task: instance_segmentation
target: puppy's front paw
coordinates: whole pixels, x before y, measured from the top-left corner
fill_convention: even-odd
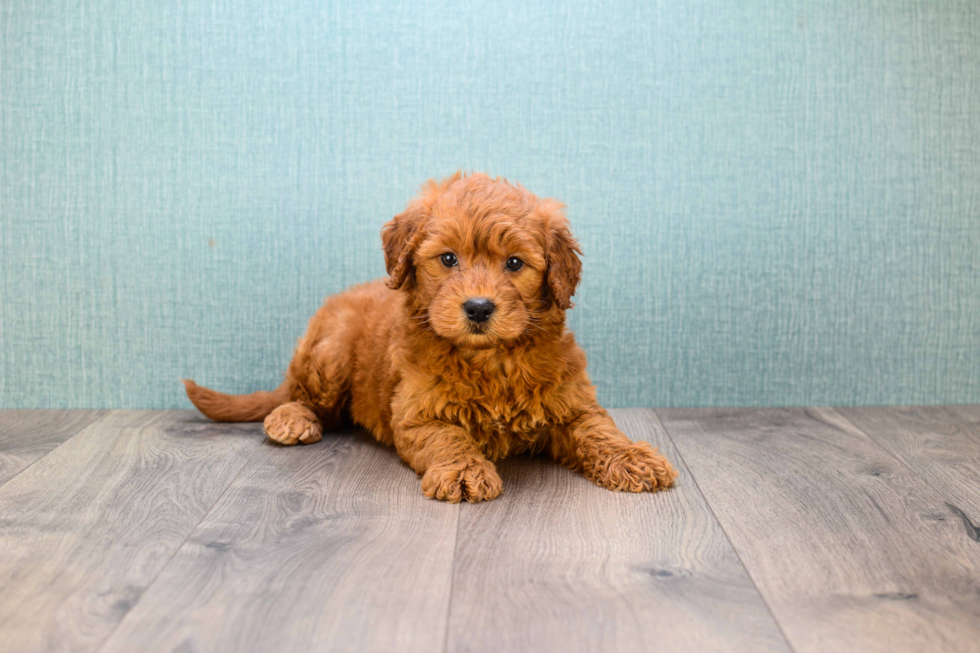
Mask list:
[[[284,445],[291,445],[299,443],[314,443],[320,441],[322,437],[322,427],[320,421],[314,412],[308,407],[295,402],[291,402],[279,406],[264,419],[264,429],[269,439]]]
[[[678,474],[668,460],[647,443],[642,441],[632,443],[628,446],[613,448],[603,453],[599,459],[593,462],[590,478],[596,484],[611,490],[634,492],[657,491],[671,486]]]
[[[447,465],[439,465],[431,467],[424,474],[421,482],[422,490],[426,497],[456,503],[461,501],[476,502],[493,499],[500,495],[502,488],[502,480],[491,462],[485,461],[469,461]]]

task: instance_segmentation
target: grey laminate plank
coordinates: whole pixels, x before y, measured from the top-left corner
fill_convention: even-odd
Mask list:
[[[444,637],[459,506],[424,499],[415,474],[399,460],[393,449],[381,446],[361,432],[327,435],[321,443],[307,446],[283,447],[266,442],[112,637],[102,653],[138,651],[337,651],[440,651]]]
[[[261,425],[219,425],[206,422],[190,411],[146,412],[119,411],[86,428],[0,488],[0,651],[92,651],[98,648],[202,518],[262,441]]]
[[[920,407],[858,408],[834,409],[846,419],[918,474],[946,499],[950,510],[950,519],[962,521],[971,534],[976,532],[971,526],[980,523],[980,415],[977,407],[959,406],[928,406]]]
[[[763,651],[788,651],[782,634],[651,409],[611,410],[619,426],[630,436],[657,444],[681,471],[675,487],[663,493],[641,495],[609,492],[546,459],[514,459],[500,464],[505,487],[503,495],[491,503],[462,506],[447,651],[459,651]]]
[[[0,485],[2,485],[82,429],[105,415],[107,411],[93,410],[24,410],[6,409],[0,411]]]
[[[790,642],[797,651],[975,651],[980,637],[980,549],[949,516],[943,497],[891,455],[831,411],[792,409],[672,409],[657,412]]]

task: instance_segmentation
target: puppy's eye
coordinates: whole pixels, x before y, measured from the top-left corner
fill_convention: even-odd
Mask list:
[[[516,257],[510,257],[506,262],[506,266],[507,270],[515,272],[519,270],[524,266],[524,262],[520,259]]]
[[[456,266],[458,262],[455,254],[451,253],[444,253],[441,257],[441,261],[444,266],[448,267],[452,267]]]

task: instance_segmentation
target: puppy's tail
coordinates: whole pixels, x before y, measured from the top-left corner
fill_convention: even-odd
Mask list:
[[[185,378],[184,383],[187,395],[193,404],[206,416],[213,420],[221,422],[250,422],[261,421],[276,408],[289,400],[290,392],[290,384],[288,379],[273,392],[260,391],[245,395],[228,395],[198,385],[192,380]]]

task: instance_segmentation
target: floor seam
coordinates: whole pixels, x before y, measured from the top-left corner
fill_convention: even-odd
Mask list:
[[[452,616],[452,612],[453,596],[455,588],[456,570],[460,537],[460,525],[463,505],[458,503],[455,507],[457,516],[453,553],[450,577],[450,587],[446,611],[446,623],[442,648],[443,653],[448,653],[448,640]]]
[[[887,449],[875,438],[866,431],[858,426],[840,412],[834,407],[827,407],[817,410],[824,410],[832,412],[835,416],[852,428],[859,434],[866,438],[869,442],[882,451],[887,456],[894,459],[920,480],[924,483],[931,486],[927,479],[921,476],[918,471],[913,468],[900,456]],[[819,421],[832,427],[840,428],[821,419]],[[948,499],[946,496],[942,498]]]
[[[732,549],[760,599],[772,618],[779,632],[790,650],[796,652],[795,648],[769,603],[735,545],[715,511],[708,497],[701,488],[691,467],[686,461],[679,446],[655,409],[651,409],[651,411],[675,450],[680,461],[687,470],[696,489],[703,499],[712,517],[719,527]]]
[[[165,564],[161,568],[149,583],[145,586],[140,594],[116,625],[94,652],[99,653],[108,645],[115,634],[134,611],[144,596],[173,561],[177,554],[211,513],[225,495],[229,489],[237,480],[263,446],[265,440],[259,440],[253,452],[198,522],[194,526],[188,533],[181,543],[176,547]]]
[[[958,507],[951,502],[951,498],[939,488],[932,484],[929,479],[914,468],[900,455],[888,449],[866,430],[859,427],[835,407],[825,407],[817,410],[828,411],[865,438],[885,455],[893,459],[924,484],[937,493],[949,510],[962,521],[966,529],[967,537],[975,541],[980,541],[973,536],[978,532],[977,527],[967,515]],[[836,428],[837,426],[822,420],[820,421]]]
[[[115,410],[107,410],[106,414],[86,425],[71,435],[51,449],[6,480],[0,483],[0,489],[46,458],[79,435],[92,427],[102,423],[112,416],[121,411]]]

